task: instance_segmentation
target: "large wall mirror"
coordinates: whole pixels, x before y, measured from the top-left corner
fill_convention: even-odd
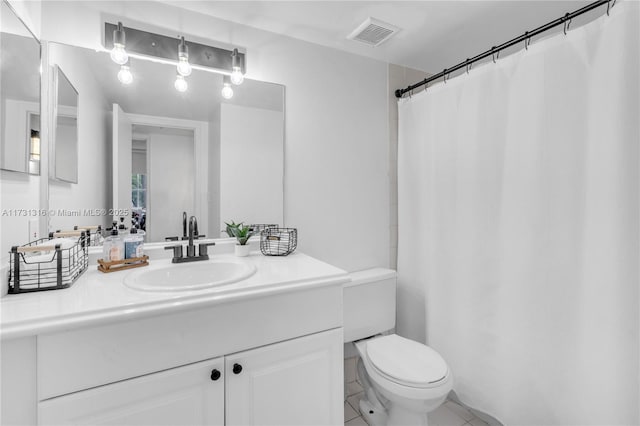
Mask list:
[[[135,221],[146,230],[147,242],[164,241],[168,237],[183,237],[183,212],[197,217],[199,233],[213,238],[220,237],[225,221],[242,221],[248,224],[283,223],[284,123],[284,85],[246,79],[241,86],[233,86],[234,94],[230,100],[221,97],[222,75],[196,69],[186,79],[189,88],[181,93],[173,86],[177,76],[175,65],[130,58],[131,83],[125,84],[117,79],[120,66],[113,63],[107,53],[55,43],[49,43],[49,62],[65,70],[79,93],[78,112],[78,184],[65,188],[53,182],[50,188],[50,209],[73,208],[80,216],[50,217],[50,228],[69,229],[76,225],[100,224],[108,226],[113,218],[123,217],[127,226]]]
[[[1,146],[0,169],[31,174],[40,174],[40,90],[41,48],[40,43],[12,9],[7,2],[3,0],[0,4],[0,129]]]

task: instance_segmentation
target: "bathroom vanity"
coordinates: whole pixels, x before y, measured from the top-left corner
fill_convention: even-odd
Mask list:
[[[1,424],[128,424],[260,425],[273,424],[343,424],[343,373],[342,284],[350,280],[346,272],[300,253],[284,257],[268,257],[255,253],[249,257],[240,259],[228,254],[214,255],[210,261],[246,262],[256,272],[243,280],[206,289],[181,291],[141,291],[124,285],[125,277],[137,271],[102,274],[93,265],[70,289],[6,296],[1,301],[2,373]],[[168,267],[170,259],[153,260],[149,271]]]

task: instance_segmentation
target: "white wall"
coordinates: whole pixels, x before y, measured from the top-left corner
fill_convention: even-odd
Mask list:
[[[299,250],[351,271],[377,266],[387,266],[389,262],[389,175],[387,85],[387,64],[377,61],[179,9],[165,4],[133,1],[121,2],[67,2],[47,1],[42,4],[43,14],[42,31],[44,39],[99,49],[102,31],[101,20],[116,17],[126,24],[144,29],[145,25],[134,22],[153,22],[155,26],[169,29],[168,33],[183,33],[195,41],[228,43],[247,48],[248,77],[286,85],[285,179],[285,225],[299,228]]]
[[[39,38],[41,37],[41,0],[8,0],[8,2],[17,14],[28,27],[35,36]]]
[[[76,174],[78,160],[77,119],[64,117],[58,117],[56,130],[55,153],[55,174],[57,178],[72,182],[77,180],[77,172]]]
[[[146,139],[144,140],[132,140],[132,174],[142,174],[146,175],[148,171],[147,168],[147,143]]]
[[[249,224],[281,224],[283,196],[282,190],[283,180],[283,112],[228,104],[221,104],[221,134],[220,155],[223,160],[220,164],[220,207],[221,215],[220,229],[225,229],[224,222],[234,221]]]
[[[195,166],[194,141],[193,137],[158,134],[150,133],[147,148],[149,152],[149,169],[147,184],[148,197],[147,222],[146,228],[147,236],[147,241],[164,241],[165,237],[182,235],[182,213],[186,212],[190,215],[194,213],[195,207],[194,197],[195,191]]]
[[[58,44],[51,44],[49,51],[50,64],[59,66],[79,93],[78,108],[78,184],[49,181],[49,210],[57,213],[50,217],[49,230],[65,230],[72,229],[76,225],[109,225],[111,216],[92,216],[83,214],[83,209],[109,209],[111,202],[110,168],[111,162],[111,119],[108,105],[99,85],[87,68],[84,61],[73,48]],[[63,210],[81,213],[77,216],[59,214]]]

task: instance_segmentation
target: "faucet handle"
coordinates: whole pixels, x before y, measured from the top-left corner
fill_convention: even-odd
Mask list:
[[[182,245],[176,245],[172,246],[167,246],[163,249],[168,250],[173,249],[173,257],[172,262],[176,264],[176,259],[179,259],[183,257],[183,249]]]
[[[214,246],[215,244],[215,242],[210,242],[208,243],[200,243],[199,246],[199,256],[207,256],[208,254],[208,247],[210,246]]]

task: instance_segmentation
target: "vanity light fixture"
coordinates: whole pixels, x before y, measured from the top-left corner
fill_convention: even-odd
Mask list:
[[[181,37],[180,43],[178,47],[178,59],[177,70],[179,74],[186,77],[190,75],[192,71],[192,68],[189,62],[188,46],[186,45],[184,37]]]
[[[231,80],[229,76],[225,75],[224,77],[223,75],[223,87],[221,93],[222,97],[225,99],[230,99],[232,98],[234,93],[232,88],[231,85]]]
[[[32,129],[31,128],[30,149],[30,158],[29,156],[30,161],[40,161],[40,138],[39,131]]]
[[[178,73],[176,76],[176,79],[174,85],[175,89],[180,92],[185,92],[188,88],[188,84],[184,76]]]
[[[241,63],[241,59],[238,52],[237,48],[232,51],[232,72],[230,78],[231,82],[235,85],[239,85],[243,83],[244,77],[242,70]]]
[[[128,58],[133,58],[176,66],[177,73],[183,77],[189,76],[194,69],[223,75],[231,76],[231,83],[237,85],[243,82],[246,71],[246,53],[237,48],[227,49],[199,43],[195,41],[186,41],[184,36],[178,36],[178,44],[175,36],[169,36],[150,32],[130,27],[124,27],[121,22],[115,23],[104,22],[103,44],[105,51],[110,51],[112,60],[120,65],[127,65]],[[176,79],[176,88],[186,89],[187,84],[184,79]],[[125,30],[126,32],[126,52],[125,49]]]
[[[126,85],[131,84],[133,80],[133,76],[130,70],[129,62],[127,61],[128,62],[122,65],[121,66],[120,70],[117,75],[118,79],[121,83]]]
[[[113,32],[113,47],[110,53],[110,57],[116,64],[123,65],[127,63],[128,59],[128,55],[125,49],[126,37],[124,29],[121,22],[118,22],[117,27]]]

